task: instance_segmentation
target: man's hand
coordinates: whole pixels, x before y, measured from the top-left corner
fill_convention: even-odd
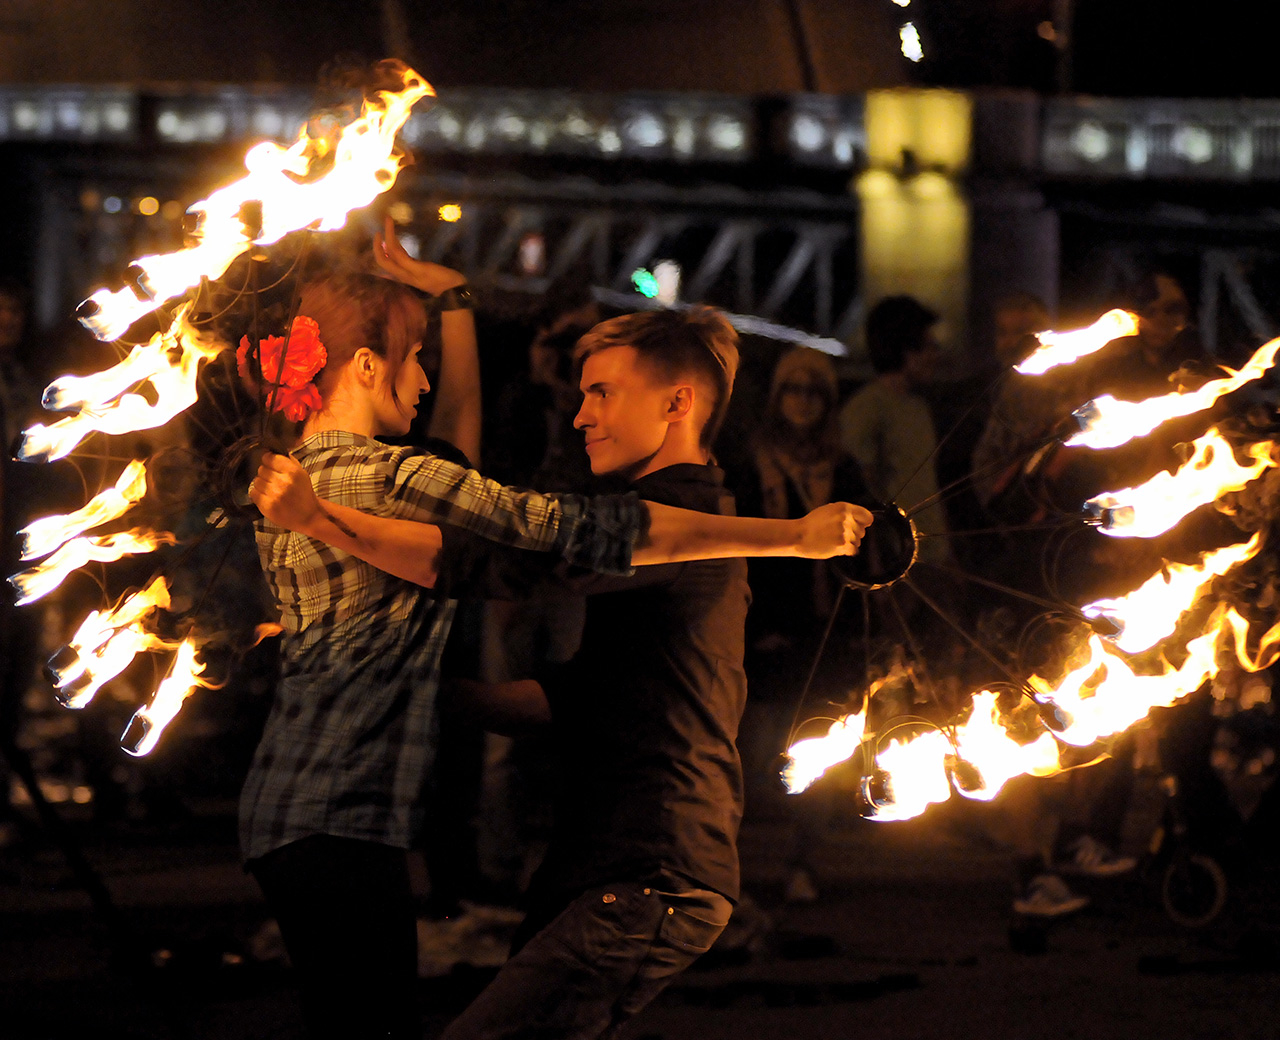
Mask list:
[[[404,248],[396,236],[392,219],[388,216],[382,233],[376,234],[373,243],[373,253],[376,264],[395,280],[434,295],[438,295],[449,289],[465,284],[466,278],[461,273],[436,263],[414,259]]]
[[[865,530],[873,522],[873,516],[866,508],[848,503],[838,502],[818,507],[799,520],[800,530],[796,555],[811,559],[823,559],[841,555],[848,556],[857,552]]]
[[[290,530],[310,536],[323,514],[308,474],[291,456],[265,453],[256,476],[249,485],[249,497],[269,521]]]

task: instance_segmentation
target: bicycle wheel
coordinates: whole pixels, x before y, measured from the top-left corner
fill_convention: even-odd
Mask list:
[[[1225,873],[1214,859],[1204,854],[1179,851],[1165,868],[1161,880],[1161,901],[1167,916],[1177,924],[1190,928],[1205,927],[1221,913],[1227,899],[1228,885]]]

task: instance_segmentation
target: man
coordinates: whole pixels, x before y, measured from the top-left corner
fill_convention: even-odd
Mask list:
[[[509,726],[550,720],[562,767],[551,848],[531,887],[529,914],[516,939],[512,957],[493,982],[445,1033],[448,1039],[503,1036],[596,1037],[605,1035],[642,1008],[681,970],[711,946],[727,922],[738,891],[737,833],[742,810],[742,776],[735,740],[746,692],[742,665],[744,624],[749,595],[741,558],[643,567],[627,578],[568,577],[590,594],[581,651],[562,673],[541,683],[528,681],[471,689],[473,703]],[[584,401],[574,423],[583,432],[593,474],[621,477],[646,501],[716,514],[733,511],[720,471],[710,464],[710,445],[726,409],[738,363],[736,335],[720,313],[702,307],[689,312],[655,312],[612,319],[594,328],[579,344]],[[447,589],[478,577],[509,578],[522,561],[503,560],[490,550],[474,553],[446,529],[439,583]],[[376,532],[377,519],[343,514],[344,520]],[[859,536],[871,514],[852,508]],[[740,544],[735,549],[776,554],[784,549]]]
[[[529,892],[529,913],[514,942],[514,954],[495,980],[444,1034],[450,1040],[507,1036],[595,1037],[605,1035],[645,1006],[681,970],[711,946],[728,921],[739,884],[736,843],[743,799],[741,767],[735,742],[747,690],[742,665],[745,620],[749,596],[743,559],[721,560],[643,568],[630,578],[579,580],[589,599],[581,649],[561,673],[545,681],[489,688],[486,699],[542,712],[551,721],[560,767],[552,841]],[[595,475],[621,477],[645,499],[706,512],[733,511],[720,471],[709,464],[709,448],[728,402],[738,362],[736,335],[721,315],[708,309],[623,316],[600,324],[578,344],[584,402],[576,418]]]
[[[934,331],[939,315],[912,297],[903,295],[884,298],[867,313],[866,342],[876,377],[854,394],[842,408],[839,418],[842,447],[858,461],[872,494],[884,502],[895,502],[907,509],[931,501],[913,519],[922,536],[919,558],[939,562],[947,557],[945,507],[935,499],[938,489],[934,458],[937,440],[928,404],[918,391],[932,376],[939,351]]]

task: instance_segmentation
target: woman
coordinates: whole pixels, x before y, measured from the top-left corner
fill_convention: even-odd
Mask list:
[[[416,293],[384,278],[330,277],[305,286],[300,296],[297,352],[282,367],[277,353],[262,349],[269,399],[302,418],[301,440],[290,457],[268,455],[249,493],[265,514],[256,531],[260,557],[281,610],[284,631],[282,672],[276,698],[241,798],[243,852],[277,919],[300,981],[306,1018],[316,1037],[409,1036],[418,1031],[413,996],[416,961],[415,924],[405,855],[421,817],[419,795],[433,752],[432,726],[441,652],[455,604],[427,593],[448,558],[448,537],[430,523],[447,523],[517,547],[554,552],[579,567],[626,573],[632,564],[753,552],[798,551],[821,555],[852,551],[869,517],[839,507],[797,524],[775,526],[639,504],[633,496],[588,499],[512,491],[459,466],[411,448],[391,448],[374,438],[406,433],[428,384],[418,360],[426,314]],[[393,278],[441,298],[446,363],[471,324],[449,319],[465,302],[456,272],[411,260],[390,234],[374,243],[377,262]],[[379,571],[356,556],[382,561]]]
[[[838,381],[830,358],[811,348],[797,347],[780,357],[772,377],[767,406],[752,445],[752,465],[739,487],[739,510],[745,515],[779,518],[796,518],[826,503],[841,500],[874,505],[857,461],[840,447],[838,421]],[[776,788],[776,763],[785,746],[802,685],[834,607],[837,584],[831,569],[821,561],[790,559],[758,559],[750,561],[751,608],[748,618],[746,667],[752,695],[743,722],[742,746],[749,775]],[[843,700],[856,668],[849,652],[852,640],[836,638],[823,651],[823,670],[814,678],[820,701]],[[809,818],[815,806],[802,807],[798,831],[792,835],[793,859],[786,888],[789,901],[816,899],[817,891],[804,853],[817,836]]]

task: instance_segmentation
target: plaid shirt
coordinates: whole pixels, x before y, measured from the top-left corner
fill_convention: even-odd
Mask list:
[[[282,671],[276,696],[242,793],[240,811],[242,852],[250,860],[309,834],[330,834],[408,848],[420,824],[420,796],[434,753],[433,716],[441,655],[456,603],[389,575],[340,550],[262,520],[255,527],[260,558],[282,613]],[[570,563],[606,573],[630,574],[630,552],[645,517],[635,495],[587,499],[577,496],[548,496],[506,488],[470,470],[412,448],[394,448],[350,432],[326,431],[308,438],[293,454],[309,473],[318,496],[378,515],[453,525],[514,547],[556,552]]]

